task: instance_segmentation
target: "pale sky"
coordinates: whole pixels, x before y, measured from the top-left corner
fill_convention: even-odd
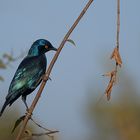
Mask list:
[[[115,45],[116,33],[116,0],[95,0],[95,1],[88,10],[84,17],[74,31],[70,38],[75,41],[77,47],[73,47],[71,44],[67,43],[54,67],[51,76],[52,81],[47,84],[40,100],[33,114],[36,119],[41,123],[47,126],[47,127],[56,129],[60,131],[59,137],[63,140],[75,139],[85,139],[85,136],[88,135],[88,126],[86,123],[86,119],[85,110],[87,102],[88,91],[89,87],[93,88],[99,86],[102,90],[105,86],[104,78],[100,76],[109,69],[104,67],[109,64],[114,64],[108,59]],[[15,56],[19,55],[21,51],[25,51],[29,49],[31,45],[36,39],[43,38],[48,39],[57,48],[64,36],[88,0],[61,0],[57,1],[51,0],[26,0],[22,1],[16,0],[0,0],[0,53],[9,52],[13,49]],[[123,0],[121,3],[121,21],[120,44],[120,51],[123,61],[123,66],[121,70],[129,73],[132,80],[136,79],[137,87],[140,91],[139,82],[140,84],[140,77],[139,73],[140,69],[139,61],[140,43],[140,18],[138,15],[140,12],[140,0]],[[5,82],[0,83],[0,103],[3,104],[8,91],[9,84],[21,60],[21,58],[5,71],[1,71],[0,74],[5,77]],[[21,116],[25,111],[21,99],[18,99],[10,108],[5,109],[4,113],[5,117],[8,111],[12,111],[14,107],[20,105],[21,111]],[[30,103],[35,95],[32,94],[28,96],[27,102]],[[48,61],[49,63],[54,53],[51,51],[48,55]]]

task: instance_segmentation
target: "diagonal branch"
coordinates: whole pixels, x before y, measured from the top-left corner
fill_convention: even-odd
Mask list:
[[[16,138],[16,140],[21,140],[22,136],[24,132],[29,119],[30,119],[33,111],[40,97],[45,86],[53,67],[61,51],[64,46],[64,45],[71,34],[81,19],[87,10],[94,0],[89,0],[88,2],[78,17],[69,30],[62,41],[58,49],[51,62],[45,75],[38,91],[36,96],[33,101],[27,113],[22,125]]]

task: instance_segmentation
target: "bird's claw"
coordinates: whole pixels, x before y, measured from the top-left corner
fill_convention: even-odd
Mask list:
[[[29,113],[29,109],[26,109],[26,111],[25,115],[27,116],[28,114],[29,118],[29,119],[33,118],[31,116],[34,114],[30,112]]]
[[[42,80],[47,81],[48,80],[52,81],[52,79],[51,78],[46,76],[47,75],[43,75],[42,78]]]

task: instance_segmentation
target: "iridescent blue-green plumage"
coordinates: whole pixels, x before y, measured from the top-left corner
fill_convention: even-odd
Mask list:
[[[45,54],[47,51],[54,50],[56,51],[57,49],[53,47],[49,41],[42,39],[38,39],[40,40],[35,41],[31,47],[27,55],[20,64],[12,80],[9,89],[7,97],[6,95],[6,100],[4,104],[0,113],[0,117],[1,116],[4,110],[7,105],[10,105],[21,96],[27,108],[26,100],[26,96],[35,90],[38,85],[40,84],[42,77],[45,73],[46,69],[47,61]]]

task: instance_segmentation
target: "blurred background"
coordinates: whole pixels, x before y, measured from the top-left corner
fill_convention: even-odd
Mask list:
[[[121,16],[120,47],[120,52],[122,57],[123,63],[122,67],[119,71],[118,76],[117,83],[113,90],[110,101],[108,103],[104,95],[103,95],[109,79],[101,75],[111,70],[114,66],[114,62],[109,59],[115,45],[116,39],[116,6],[117,0],[110,0],[106,1],[100,0],[95,0],[83,18],[70,37],[76,44],[76,48],[67,42],[55,65],[51,74],[52,81],[48,81],[48,82],[38,103],[33,114],[33,118],[42,125],[50,129],[61,131],[57,134],[55,139],[62,140],[78,140],[76,139],[85,140],[140,140],[140,105],[139,101],[140,97],[140,73],[139,75],[140,67],[139,63],[140,41],[140,18],[137,14],[140,13],[140,1],[136,0],[132,1],[128,0],[121,1]],[[26,0],[22,1],[16,0],[0,0],[0,84],[0,106],[1,108],[5,100],[11,80],[19,64],[34,41],[40,38],[48,39],[55,47],[58,47],[64,36],[75,20],[88,0],[61,0],[57,1],[51,0]],[[25,107],[20,98],[11,107],[7,107],[3,115],[0,119],[0,140],[14,140],[19,128],[19,126],[13,135],[10,134],[16,120],[25,113]],[[27,126],[34,132],[40,132],[39,128],[31,123]],[[33,94],[29,95],[27,99],[28,104],[30,105],[37,91],[37,89]],[[48,62],[49,63],[55,53],[51,52],[47,54]],[[5,56],[9,54],[15,58],[20,57],[15,61],[7,61],[11,59]],[[34,139],[48,139],[45,136]]]

